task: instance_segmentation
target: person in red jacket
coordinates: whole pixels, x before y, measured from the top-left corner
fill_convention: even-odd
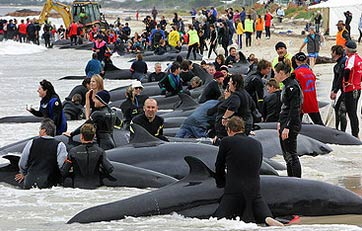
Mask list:
[[[68,34],[70,38],[71,44],[72,45],[70,46],[77,45],[78,29],[78,27],[74,20],[71,25],[70,24],[68,31],[69,29],[69,33]]]
[[[266,38],[269,39],[270,39],[270,29],[272,22],[273,17],[270,12],[269,9],[266,13],[264,18],[265,24]]]
[[[307,64],[307,56],[302,52],[300,52],[295,55],[295,61],[298,66],[294,72],[296,80],[298,81],[303,93],[303,101],[301,113],[301,118],[306,112],[312,120],[314,124],[318,124],[324,126],[319,110],[316,91],[316,77],[311,68]]]
[[[357,113],[357,109],[358,101],[360,97],[361,93],[362,67],[362,59],[357,53],[357,46],[355,42],[349,39],[346,44],[345,50],[347,58],[345,66],[343,80],[342,85],[343,83],[344,100],[347,113],[350,120],[351,129],[352,131],[352,135],[358,138],[359,130],[359,123]]]
[[[27,32],[27,24],[25,24],[23,19],[22,18],[21,23],[18,27],[19,35],[19,39],[20,43],[24,42],[24,43],[26,42]]]

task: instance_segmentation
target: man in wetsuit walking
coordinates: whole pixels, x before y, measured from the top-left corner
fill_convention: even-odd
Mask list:
[[[215,176],[216,183],[219,188],[224,187],[224,193],[218,208],[214,214],[215,217],[220,218],[234,219],[239,216],[245,222],[250,222],[265,223],[269,225],[277,225],[282,226],[282,224],[272,218],[271,212],[264,200],[260,192],[260,177],[259,173],[263,157],[263,150],[260,142],[247,136],[244,132],[244,122],[240,117],[234,116],[228,122],[226,126],[228,137],[222,138],[215,166],[216,171]],[[227,166],[227,173],[224,172]]]

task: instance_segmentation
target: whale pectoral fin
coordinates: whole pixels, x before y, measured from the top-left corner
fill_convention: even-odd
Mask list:
[[[19,171],[18,162],[19,164],[20,156],[14,155],[4,155],[6,156],[1,156],[4,158],[10,161],[10,165],[15,169],[18,171]]]

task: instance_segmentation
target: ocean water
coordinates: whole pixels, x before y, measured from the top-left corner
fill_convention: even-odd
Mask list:
[[[117,188],[104,187],[94,190],[70,189],[58,187],[43,190],[35,189],[26,191],[17,189],[0,182],[0,230],[123,230],[127,231],[136,230],[214,230],[218,231],[223,230],[317,230],[321,231],[348,230],[362,230],[359,226],[345,224],[335,220],[336,224],[322,225],[315,224],[275,228],[260,227],[255,224],[246,224],[241,221],[206,219],[206,220],[186,218],[176,214],[139,218],[129,217],[121,221],[105,222],[84,225],[78,224],[66,225],[65,222],[78,212],[88,207],[129,197],[153,190],[151,189]],[[0,93],[0,117],[14,115],[27,115],[26,105],[38,106],[39,98],[36,91],[39,83],[42,79],[50,80],[54,85],[58,94],[63,99],[75,85],[80,84],[82,80],[58,80],[61,76],[72,75],[80,75],[84,73],[84,68],[91,55],[89,51],[46,49],[41,46],[26,44],[20,44],[8,41],[0,44],[0,80],[2,89]],[[303,177],[327,182],[347,188],[362,195],[361,169],[362,165],[362,146],[351,146],[331,145],[334,151],[328,155],[313,157],[302,157]],[[8,144],[37,134],[39,123],[26,123],[24,124],[0,124],[0,146]],[[329,80],[323,80],[323,75],[329,74],[327,70],[331,69],[333,65],[323,65],[319,67],[323,72],[319,86],[321,100],[327,100],[329,85]],[[132,81],[110,80],[105,80],[105,88],[109,90],[113,88],[129,84]],[[115,65],[121,68],[129,68],[130,64],[126,59],[114,55],[113,60]],[[70,130],[80,125],[79,121],[69,123]],[[275,160],[284,163],[282,156],[277,156]],[[149,62],[149,69],[152,70],[153,64]],[[328,110],[324,109],[324,115],[328,114]],[[334,221],[332,217],[329,221]]]

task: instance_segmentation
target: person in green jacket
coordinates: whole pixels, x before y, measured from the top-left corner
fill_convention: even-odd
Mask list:
[[[189,57],[192,49],[193,52],[194,58],[195,61],[196,59],[196,53],[198,49],[199,43],[199,37],[197,32],[194,28],[193,25],[190,24],[188,25],[189,31],[187,32],[188,36],[188,52],[186,58],[187,59],[189,59]]]
[[[252,46],[251,45],[252,37],[252,35],[254,31],[254,22],[251,18],[251,15],[247,15],[247,20],[246,18],[244,23],[245,25],[244,32],[246,36],[246,47]]]

